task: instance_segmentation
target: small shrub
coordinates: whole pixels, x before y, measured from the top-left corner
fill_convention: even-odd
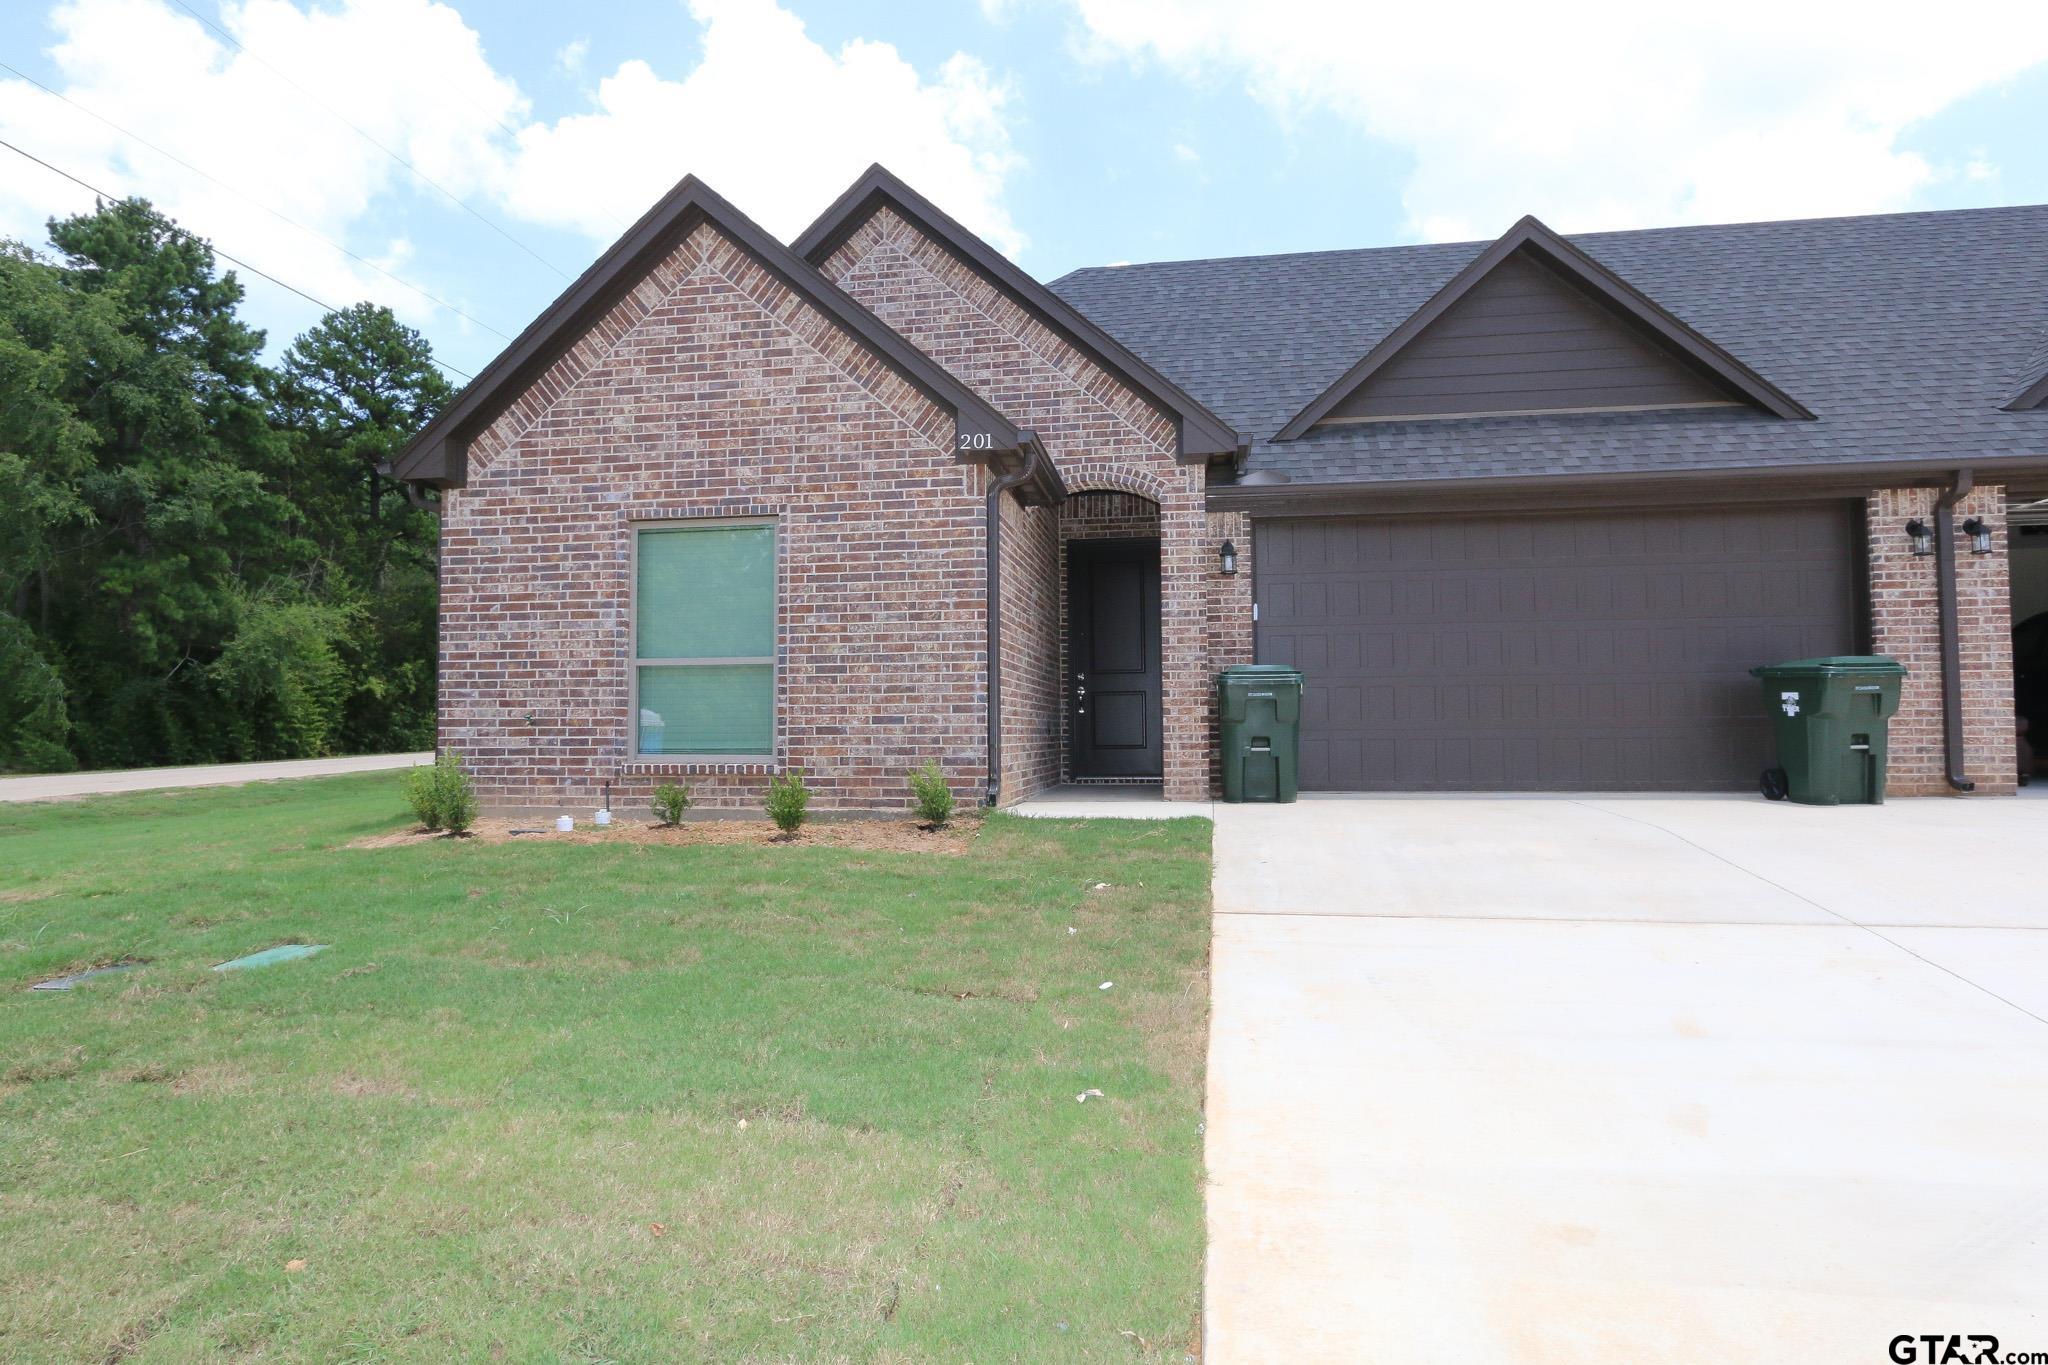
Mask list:
[[[405,799],[422,827],[429,831],[440,831],[443,827],[438,784],[436,780],[436,764],[412,767],[404,773],[403,784]]]
[[[473,780],[462,765],[460,753],[445,750],[436,760],[437,780],[441,790],[441,816],[446,829],[458,835],[465,834],[473,825],[478,814],[478,803]]]
[[[408,770],[403,781],[406,800],[423,827],[430,831],[446,830],[459,835],[470,830],[479,811],[473,781],[463,766],[459,753],[448,749],[438,754],[433,764]]]
[[[923,765],[909,774],[908,779],[918,813],[925,823],[935,828],[943,827],[949,820],[955,805],[955,799],[946,781],[942,770],[936,761],[928,761]]]
[[[690,807],[691,801],[688,786],[674,783],[664,783],[656,788],[652,795],[651,805],[653,813],[663,825],[672,827],[680,824],[684,812]]]
[[[793,769],[788,773],[772,778],[764,803],[767,813],[778,829],[786,835],[794,835],[806,820],[810,793],[804,782],[802,769]]]

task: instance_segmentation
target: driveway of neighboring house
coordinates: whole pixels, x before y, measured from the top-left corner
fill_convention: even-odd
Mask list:
[[[323,776],[404,768],[434,761],[431,753],[350,756],[338,758],[123,770],[0,778],[0,803],[49,800],[134,791],[243,784],[256,781]]]
[[[2006,1351],[2048,1349],[2048,799],[1902,800],[1880,807],[1804,808],[1747,798],[1328,798],[1286,806],[1217,806],[1214,971],[1207,1139],[1210,1243],[1205,1311],[1209,1360],[1882,1361],[1898,1335],[1995,1333]]]

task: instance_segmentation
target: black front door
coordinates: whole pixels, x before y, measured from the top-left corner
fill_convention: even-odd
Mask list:
[[[1160,552],[1157,540],[1071,541],[1068,546],[1068,694],[1071,777],[1159,777],[1162,771],[1160,633]]]

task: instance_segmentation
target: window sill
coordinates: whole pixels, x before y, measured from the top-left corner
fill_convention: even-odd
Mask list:
[[[772,776],[782,771],[782,766],[774,756],[645,756],[627,761],[620,769],[623,776],[700,775],[753,775]]]

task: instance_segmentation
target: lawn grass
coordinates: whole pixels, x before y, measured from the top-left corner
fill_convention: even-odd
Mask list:
[[[402,823],[396,776],[374,775],[0,808],[0,1359],[13,1360],[996,1360],[1174,1358],[1194,1348],[1201,1250],[1200,1108],[1206,1011],[1208,822],[1036,822],[995,816],[965,857],[823,849],[452,843],[367,851],[341,845]],[[295,940],[334,945],[318,957],[260,970],[215,974],[211,963]],[[59,994],[26,987],[64,971],[132,956],[149,965]]]

